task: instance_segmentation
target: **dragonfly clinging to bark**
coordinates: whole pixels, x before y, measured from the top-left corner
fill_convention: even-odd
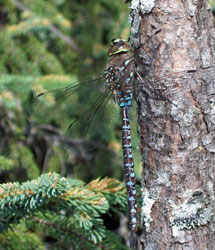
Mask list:
[[[122,138],[123,160],[124,172],[128,197],[129,216],[129,220],[130,228],[133,232],[137,230],[137,202],[135,185],[134,164],[132,151],[131,134],[129,119],[129,112],[132,105],[132,100],[134,96],[134,67],[135,67],[131,48],[128,42],[124,40],[120,39],[115,39],[111,41],[111,46],[108,52],[109,57],[109,61],[104,72],[105,77],[107,86],[114,91],[116,91],[117,101],[122,111]]]
[[[94,80],[91,80],[72,85],[64,88],[48,91],[38,95],[38,97],[51,95],[54,96],[56,103],[68,101],[69,105],[67,111],[68,116],[73,117],[73,121],[69,126],[66,135],[71,138],[78,131],[80,137],[84,137],[86,134],[97,135],[97,134],[104,135],[106,130],[105,126],[114,120],[118,120],[118,116],[114,113],[115,105],[112,98],[114,95],[121,110],[122,122],[122,137],[123,165],[128,197],[129,217],[129,225],[132,232],[136,232],[138,227],[137,204],[137,199],[135,185],[134,163],[133,158],[131,138],[131,133],[129,121],[129,112],[132,106],[133,98],[139,94],[136,82],[142,86],[141,92],[152,99],[157,99],[176,105],[163,95],[161,93],[160,89],[155,87],[156,84],[161,85],[162,81],[165,83],[168,79],[168,74],[165,78],[147,81],[142,77],[135,67],[135,62],[132,48],[127,40],[120,39],[112,39],[108,54],[109,59],[102,76]],[[189,72],[178,72],[178,77],[181,78],[184,74],[187,78]],[[79,98],[79,104],[77,104],[77,93]],[[106,121],[101,123],[101,119]],[[177,78],[177,74],[173,77]],[[192,76],[193,71],[190,71]],[[165,84],[163,84],[164,88],[165,90]]]
[[[117,115],[114,114],[113,109],[114,102],[112,97],[114,96],[120,106],[122,115],[122,138],[123,164],[128,198],[129,218],[129,225],[132,232],[137,231],[138,220],[137,217],[137,202],[135,184],[134,164],[132,151],[131,134],[129,119],[129,112],[132,105],[132,100],[134,96],[134,61],[132,49],[128,41],[121,39],[112,39],[108,54],[109,60],[101,77],[95,80],[84,82],[64,88],[52,90],[39,94],[38,97],[53,95],[57,102],[64,102],[66,98],[70,104],[70,110],[68,110],[68,116],[71,115],[75,118],[68,128],[65,136],[72,137],[73,135],[73,131],[78,129],[80,138],[88,133],[94,132],[95,135],[100,132],[105,131],[101,122],[101,116],[104,120],[106,116],[108,119],[117,120]],[[78,98],[74,98],[77,93],[82,101],[79,109],[75,104]],[[81,127],[79,124],[85,124]],[[90,109],[88,103],[90,103]]]

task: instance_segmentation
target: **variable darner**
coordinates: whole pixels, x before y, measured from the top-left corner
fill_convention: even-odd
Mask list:
[[[131,47],[127,41],[122,39],[112,39],[108,54],[109,60],[105,68],[103,76],[95,80],[83,82],[76,85],[69,86],[65,88],[48,91],[44,93],[39,94],[38,97],[46,96],[51,94],[55,95],[56,102],[64,102],[67,98],[72,103],[78,100],[72,96],[76,93],[80,92],[79,98],[84,99],[83,105],[78,110],[79,116],[69,126],[66,134],[69,138],[73,136],[73,132],[81,123],[86,124],[79,132],[79,137],[83,136],[91,130],[95,131],[95,134],[103,129],[100,120],[105,113],[109,113],[108,118],[117,119],[114,115],[112,105],[115,105],[111,99],[114,95],[122,111],[122,143],[124,172],[128,197],[129,217],[129,225],[132,232],[137,231],[138,220],[137,215],[137,202],[135,184],[134,164],[133,159],[131,139],[131,133],[129,121],[129,112],[132,105],[132,101],[134,94],[134,64],[133,55]],[[85,101],[88,100],[92,100],[91,109],[86,108]],[[77,110],[75,107],[74,110],[69,110],[70,114],[72,114],[74,118],[77,114]]]
[[[79,135],[80,137],[85,135],[92,130],[95,134],[99,131],[104,131],[101,122],[101,116],[103,119],[108,116],[108,120],[112,119],[119,120],[113,113],[114,108],[113,105],[115,105],[111,98],[114,94],[122,111],[122,138],[123,160],[124,171],[128,196],[129,218],[130,230],[134,233],[137,229],[138,222],[137,213],[137,202],[135,184],[134,167],[131,140],[131,134],[129,120],[129,112],[132,105],[132,99],[137,94],[137,89],[134,85],[136,75],[139,82],[142,85],[144,93],[152,99],[159,99],[171,103],[173,107],[177,108],[177,103],[175,104],[161,94],[160,88],[154,88],[154,85],[158,84],[160,86],[167,81],[169,76],[173,77],[173,74],[160,79],[143,79],[139,73],[135,69],[133,53],[131,47],[127,41],[120,39],[113,39],[110,48],[108,52],[109,60],[105,69],[103,76],[92,81],[92,80],[69,86],[65,88],[48,91],[38,95],[38,97],[54,95],[57,103],[61,102],[64,103],[66,98],[71,105],[68,113],[74,117],[78,114],[78,115],[70,125],[67,131],[66,136],[73,137],[73,131],[80,127],[80,124],[84,124],[80,131]],[[189,79],[197,71],[193,70],[188,71],[181,71],[174,75],[175,79],[183,77]],[[75,103],[78,99],[74,98],[78,92],[79,96],[83,101],[77,110]],[[92,102],[90,110],[88,103],[91,99]],[[72,105],[76,108],[71,109]],[[165,84],[163,84],[164,88],[165,90]]]
[[[129,43],[123,40],[119,39],[115,39],[111,41],[111,46],[108,52],[109,57],[109,61],[104,72],[105,77],[107,86],[113,91],[116,91],[117,99],[119,105],[122,110],[122,145],[123,153],[124,173],[126,181],[126,185],[128,197],[129,217],[130,228],[133,232],[137,230],[137,202],[135,184],[134,165],[132,151],[131,137],[131,133],[129,121],[129,110],[132,105],[132,101],[134,93],[134,64],[132,56],[132,51]]]

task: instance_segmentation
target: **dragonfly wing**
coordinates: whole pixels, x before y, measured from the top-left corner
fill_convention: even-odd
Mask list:
[[[52,90],[39,94],[35,103],[33,111],[40,123],[49,123],[51,122],[56,123],[60,126],[67,127],[66,137],[73,138],[82,138],[86,139],[93,138],[104,140],[103,139],[107,138],[115,123],[119,117],[119,113],[112,100],[112,91],[106,87],[104,77],[94,80],[88,81],[77,84],[71,85],[65,88]]]

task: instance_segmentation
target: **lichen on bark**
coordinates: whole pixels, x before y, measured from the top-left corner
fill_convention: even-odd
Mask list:
[[[140,1],[132,1],[131,19],[132,23],[131,32],[131,39],[134,46],[134,52],[136,65],[138,88],[138,93],[136,97],[138,104],[138,117],[140,141],[140,147],[142,151],[143,171],[142,177],[143,183],[142,224],[143,234],[141,239],[144,249],[182,249],[186,244],[187,249],[213,249],[215,242],[215,222],[213,218],[215,211],[214,201],[215,163],[215,86],[214,82],[215,68],[215,35],[212,15],[209,10],[207,1],[156,0],[152,9],[147,14],[142,12]],[[161,93],[170,101],[154,98],[152,91]]]

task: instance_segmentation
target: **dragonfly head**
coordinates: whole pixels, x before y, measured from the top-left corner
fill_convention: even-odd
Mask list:
[[[108,51],[108,55],[109,57],[120,53],[126,53],[132,50],[131,49],[131,48],[128,41],[118,38],[120,39],[112,39],[109,50]]]

